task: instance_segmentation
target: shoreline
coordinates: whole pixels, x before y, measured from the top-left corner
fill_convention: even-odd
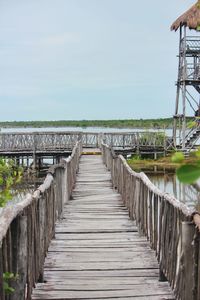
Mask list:
[[[4,129],[15,128],[64,128],[70,127],[86,129],[89,128],[104,128],[127,129],[143,129],[150,130],[148,129],[158,130],[173,129],[173,120],[170,118],[166,118],[164,119],[135,119],[128,120],[130,119],[124,120],[77,120],[79,121],[73,120],[67,121],[63,120],[53,121],[8,121],[0,122],[0,128]]]

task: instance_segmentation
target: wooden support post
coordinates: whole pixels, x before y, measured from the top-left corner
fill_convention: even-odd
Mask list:
[[[78,135],[78,141],[82,141],[82,135],[84,134],[80,133]]]
[[[16,166],[19,166],[20,160],[20,159],[17,155],[15,160]]]
[[[12,249],[13,257],[12,262],[13,266],[12,267],[12,272],[19,277],[12,283],[12,285],[15,290],[16,291],[12,294],[11,299],[14,300],[25,299],[25,291],[27,271],[27,264],[26,266],[27,260],[27,216],[20,216],[13,222],[12,227]]]
[[[185,149],[186,139],[186,86],[185,81],[182,87],[182,98],[183,114],[182,129],[182,149]]]
[[[43,164],[43,160],[42,157],[39,157],[38,160],[38,169],[41,170]]]
[[[2,142],[2,149],[6,149],[6,142],[5,144],[6,140],[5,135],[4,133],[2,136],[1,134]]]
[[[101,148],[101,145],[103,141],[103,133],[99,133],[97,136],[97,147],[100,148]]]
[[[63,178],[63,192],[62,207],[62,212],[64,208],[64,206],[67,202],[69,200],[68,197],[68,191],[67,176],[68,169],[67,168],[67,163],[65,166]]]
[[[200,284],[199,280],[200,270],[200,233],[197,227],[195,231],[194,242],[194,280],[195,284],[194,289],[194,299],[200,299]]]
[[[154,155],[154,160],[157,160],[157,152],[155,150]]]
[[[110,146],[113,147],[114,146],[113,143],[113,134],[111,134],[111,141]]]
[[[194,253],[193,244],[194,240],[195,228],[194,224],[190,222],[182,222],[182,245],[183,265],[183,277],[184,287],[183,285],[184,290],[183,294],[184,296],[183,300],[197,300],[195,299],[194,298]]]
[[[36,133],[34,133],[34,137],[32,138],[34,138],[33,153],[33,169],[36,169],[37,161],[36,153],[37,147],[37,138]]]
[[[85,141],[85,145],[84,145],[87,149],[88,143],[88,134],[86,132],[85,137],[86,137]]]
[[[40,227],[39,232],[39,236],[40,254],[40,259],[39,276],[39,282],[43,282],[43,267],[45,256],[45,248],[46,234],[45,230],[46,222],[46,210],[47,212],[46,204],[47,206],[45,199],[42,199],[42,197],[39,201],[39,221]]]
[[[37,157],[36,153],[33,153],[33,168],[35,171],[37,164]]]
[[[136,135],[136,152],[138,156],[140,153],[140,137],[138,133]]]

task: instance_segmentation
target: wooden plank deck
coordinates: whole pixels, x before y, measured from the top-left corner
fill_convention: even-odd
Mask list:
[[[148,300],[175,299],[167,282],[158,282],[158,264],[154,254],[145,238],[140,236],[134,223],[129,219],[127,210],[122,203],[121,197],[116,191],[112,189],[110,173],[106,169],[102,162],[101,156],[96,155],[84,155],[81,159],[79,172],[77,178],[77,182],[73,194],[73,199],[69,201],[64,210],[63,219],[58,222],[56,226],[56,235],[54,240],[52,240],[45,262],[45,271],[44,275],[45,283],[38,283],[33,292],[32,300],[47,299],[77,299],[136,300]]]

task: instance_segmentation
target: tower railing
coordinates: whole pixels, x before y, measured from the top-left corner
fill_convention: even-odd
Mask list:
[[[186,51],[188,54],[191,53],[198,51],[200,51],[200,37],[198,36],[186,36],[181,39],[181,50],[180,48],[181,52],[182,52]]]
[[[200,64],[193,65],[195,64],[192,63],[187,63],[183,66],[182,66],[180,74],[180,80],[182,81],[187,80],[192,81],[190,80],[199,81],[200,79]]]

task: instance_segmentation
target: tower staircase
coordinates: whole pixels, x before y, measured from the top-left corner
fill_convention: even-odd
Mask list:
[[[186,136],[185,141],[185,149],[190,150],[193,148],[197,141],[200,137],[200,126],[194,128],[192,128]]]

